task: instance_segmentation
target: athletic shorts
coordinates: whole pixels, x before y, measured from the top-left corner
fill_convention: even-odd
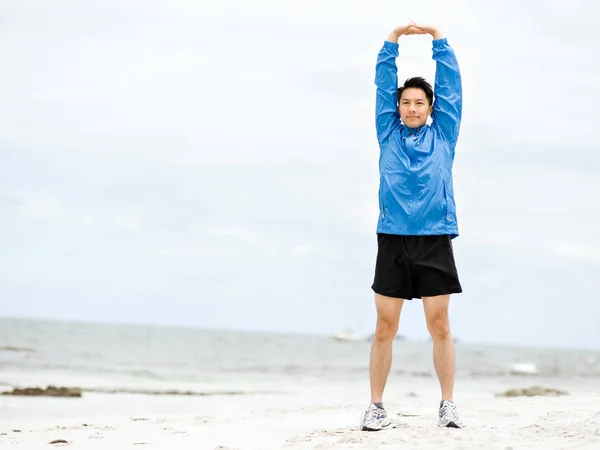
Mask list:
[[[462,289],[455,264],[452,242],[449,235],[435,235],[425,236],[378,234],[378,249],[374,279],[372,287],[374,292],[381,295],[409,300],[418,298],[450,294],[461,293]]]

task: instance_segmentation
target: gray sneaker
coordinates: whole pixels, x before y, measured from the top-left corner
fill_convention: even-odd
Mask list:
[[[452,402],[446,400],[442,400],[440,404],[439,413],[439,427],[458,428],[462,428],[463,426],[462,422],[459,417],[456,405]]]
[[[368,408],[362,413],[360,424],[361,431],[378,431],[388,427],[392,424],[391,420],[388,418],[386,410],[378,407],[371,403]]]

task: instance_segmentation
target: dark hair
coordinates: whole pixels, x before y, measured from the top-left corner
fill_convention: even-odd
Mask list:
[[[397,99],[399,104],[403,91],[407,88],[417,88],[423,90],[425,94],[430,106],[433,104],[433,91],[432,87],[424,78],[420,77],[414,77],[406,80],[403,86],[398,88],[397,93]]]

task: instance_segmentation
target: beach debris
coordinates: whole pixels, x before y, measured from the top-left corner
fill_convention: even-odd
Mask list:
[[[21,430],[19,429],[13,429],[12,432],[17,433],[21,433]]]
[[[52,445],[57,444],[69,444],[69,442],[63,439],[57,439],[50,442],[48,443]]]
[[[8,345],[3,345],[5,346],[0,346],[0,351],[22,352],[34,353],[36,350],[32,348],[25,347],[21,347]]]
[[[40,396],[63,397],[82,397],[82,390],[79,388],[57,387],[53,386],[49,386],[45,389],[38,387],[16,388],[11,391],[2,392],[1,395],[24,396]]]
[[[179,390],[161,390],[126,388],[85,388],[83,391],[88,392],[108,394],[130,394],[151,395],[160,396],[158,395],[177,396],[223,396],[260,395],[275,394],[280,392],[276,391],[201,391]]]
[[[532,424],[530,425],[525,426],[518,428],[521,429],[535,428],[539,428],[542,426],[538,424]]]
[[[418,397],[418,395],[414,392],[408,392],[407,395],[409,397]]]
[[[0,395],[27,396],[45,396],[68,397],[81,397],[83,392],[88,392],[110,394],[130,394],[151,395],[182,396],[227,396],[250,395],[264,395],[278,393],[275,391],[195,391],[173,390],[152,390],[128,388],[74,388],[49,386],[45,389],[38,387],[16,388],[11,391],[1,392]]]
[[[562,390],[537,386],[533,386],[529,388],[517,388],[508,390],[503,393],[496,394],[496,397],[515,397],[524,396],[528,397],[539,396],[560,396],[569,395],[568,392]]]
[[[212,419],[212,417],[208,415],[204,415],[202,416],[195,416],[194,419],[195,421],[199,421],[201,423],[207,423],[211,421]]]
[[[132,422],[141,421],[146,421],[150,420],[148,418],[140,417],[133,417],[130,419]]]

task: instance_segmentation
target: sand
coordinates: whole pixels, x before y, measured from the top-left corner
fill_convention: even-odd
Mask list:
[[[338,381],[334,380],[302,379],[245,383],[243,390],[263,393],[244,395],[184,396],[153,396],[129,394],[106,394],[85,392],[80,399],[49,398],[0,397],[0,449],[45,449],[62,446],[83,449],[229,449],[251,450],[286,449],[482,449],[600,449],[600,390],[597,382],[592,380],[564,381],[533,377],[493,379],[457,380],[455,400],[465,423],[463,430],[437,428],[436,416],[439,397],[436,380],[431,378],[399,378],[389,380],[384,404],[395,421],[395,428],[379,432],[362,432],[357,429],[357,423],[368,398],[368,380]],[[528,387],[534,385],[565,390],[570,395],[553,397],[498,397],[494,395],[508,389]],[[228,388],[237,391],[241,384],[230,382]],[[67,444],[48,444],[55,440],[65,440]]]

